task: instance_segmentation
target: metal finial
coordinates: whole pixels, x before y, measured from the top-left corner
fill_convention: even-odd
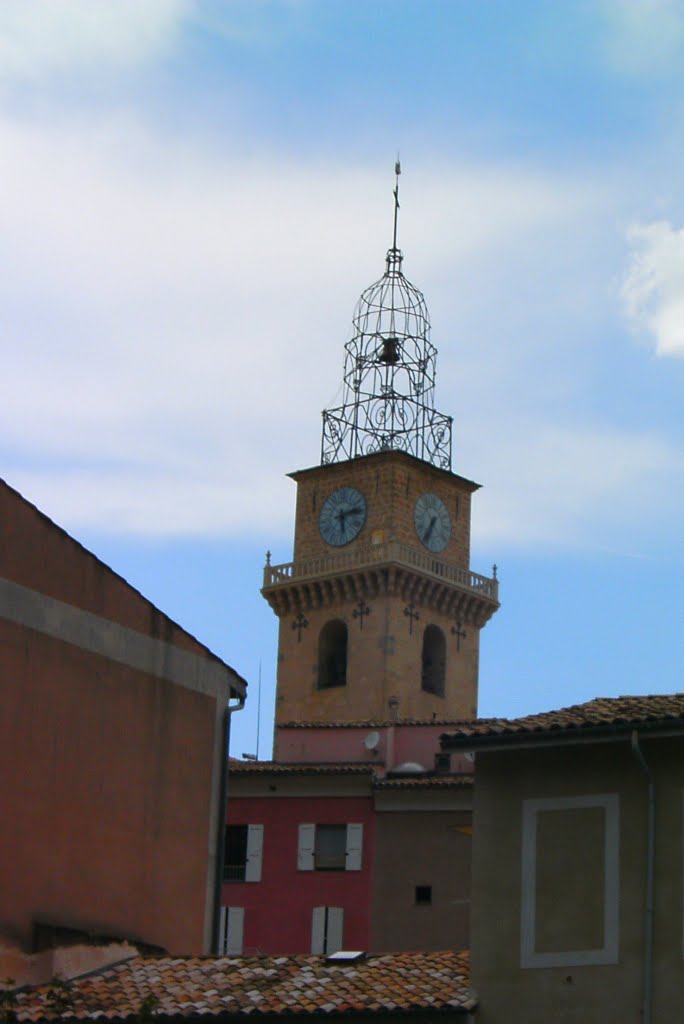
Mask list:
[[[497,571],[498,573],[498,567],[495,563],[492,568],[493,578],[494,580],[498,580]]]
[[[270,550],[267,550],[266,555],[266,566],[270,566],[271,562],[271,554]]]
[[[434,394],[437,350],[430,340],[430,323],[423,295],[402,273],[403,256],[397,245],[400,162],[398,156],[395,165],[393,247],[386,252],[386,273],[363,292],[354,313],[352,336],[345,346],[343,404],[323,412],[321,464],[343,461],[380,451],[400,450],[450,472],[452,420],[435,409]]]
[[[397,235],[398,213],[400,207],[399,200],[399,177],[401,173],[401,167],[399,157],[397,154],[397,159],[395,163],[395,187],[393,191],[394,199],[395,200],[394,207],[393,247],[395,251],[397,248]]]

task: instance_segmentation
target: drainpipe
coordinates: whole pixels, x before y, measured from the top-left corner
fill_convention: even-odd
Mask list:
[[[214,955],[219,956],[220,932],[220,915],[222,904],[222,896],[225,854],[225,834],[229,760],[228,758],[231,715],[235,712],[243,709],[245,705],[245,698],[244,694],[238,698],[236,703],[228,703],[224,709],[222,727],[222,756],[219,795],[215,861],[216,867],[214,894],[214,907],[212,927],[212,948]]]
[[[644,914],[643,983],[642,1019],[643,1024],[651,1024],[652,1012],[654,907],[655,843],[655,784],[652,773],[640,748],[638,732],[634,730],[631,734],[631,748],[647,779],[647,816],[646,839],[647,843],[646,860],[646,894]]]

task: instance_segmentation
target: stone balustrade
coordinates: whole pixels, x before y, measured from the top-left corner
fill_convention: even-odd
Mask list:
[[[494,602],[498,602],[498,578],[489,578],[439,559],[429,552],[397,541],[389,541],[383,543],[362,545],[347,550],[293,562],[271,565],[269,555],[265,566],[263,585],[265,589],[360,569],[384,563],[392,563],[410,568],[435,579],[462,588]]]

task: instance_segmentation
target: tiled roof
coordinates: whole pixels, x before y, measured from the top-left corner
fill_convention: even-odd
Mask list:
[[[637,728],[648,730],[684,728],[684,694],[663,695],[626,696],[611,698],[597,698],[587,702],[561,709],[513,719],[496,718],[478,719],[462,723],[456,729],[441,736],[443,749],[462,749],[491,746],[497,743],[513,744],[536,737],[546,742],[576,737],[579,733],[594,734],[613,734]]]
[[[376,789],[447,788],[468,788],[472,786],[474,779],[473,775],[457,774],[443,774],[438,773],[424,775],[387,777],[377,779],[373,785]]]
[[[477,1001],[469,989],[469,954],[449,952],[376,954],[347,964],[330,962],[321,956],[192,958],[160,958],[136,957],[109,968],[77,979],[68,986],[70,1008],[59,1015],[61,1020],[125,1020],[138,1014],[145,1000],[155,999],[156,1013],[164,1018],[233,1015],[389,1013],[424,1010],[467,1012]],[[49,987],[41,986],[18,993],[18,1023],[56,1019],[49,1005]]]
[[[381,729],[388,728],[394,725],[399,727],[410,726],[443,726],[456,727],[474,720],[472,719],[450,718],[431,718],[427,719],[403,718],[396,721],[382,720],[334,721],[292,721],[278,724],[277,729]]]
[[[342,762],[338,763],[304,762],[292,763],[268,761],[237,761],[231,758],[229,770],[231,775],[250,776],[276,775],[285,776],[303,776],[366,775],[373,788],[392,788],[396,789],[419,788],[466,788],[472,786],[473,776],[469,774],[428,772],[419,774],[405,774],[387,777],[382,775],[377,775],[377,767],[369,762]]]
[[[236,761],[230,760],[229,770],[231,774],[259,775],[264,774],[314,775],[329,774],[359,774],[372,775],[374,771],[374,765],[370,763],[356,762],[299,762],[295,763],[267,761]]]

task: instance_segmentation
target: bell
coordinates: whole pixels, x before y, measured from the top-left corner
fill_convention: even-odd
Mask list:
[[[392,365],[399,361],[399,339],[394,336],[382,337],[382,348],[377,359],[380,363]]]

